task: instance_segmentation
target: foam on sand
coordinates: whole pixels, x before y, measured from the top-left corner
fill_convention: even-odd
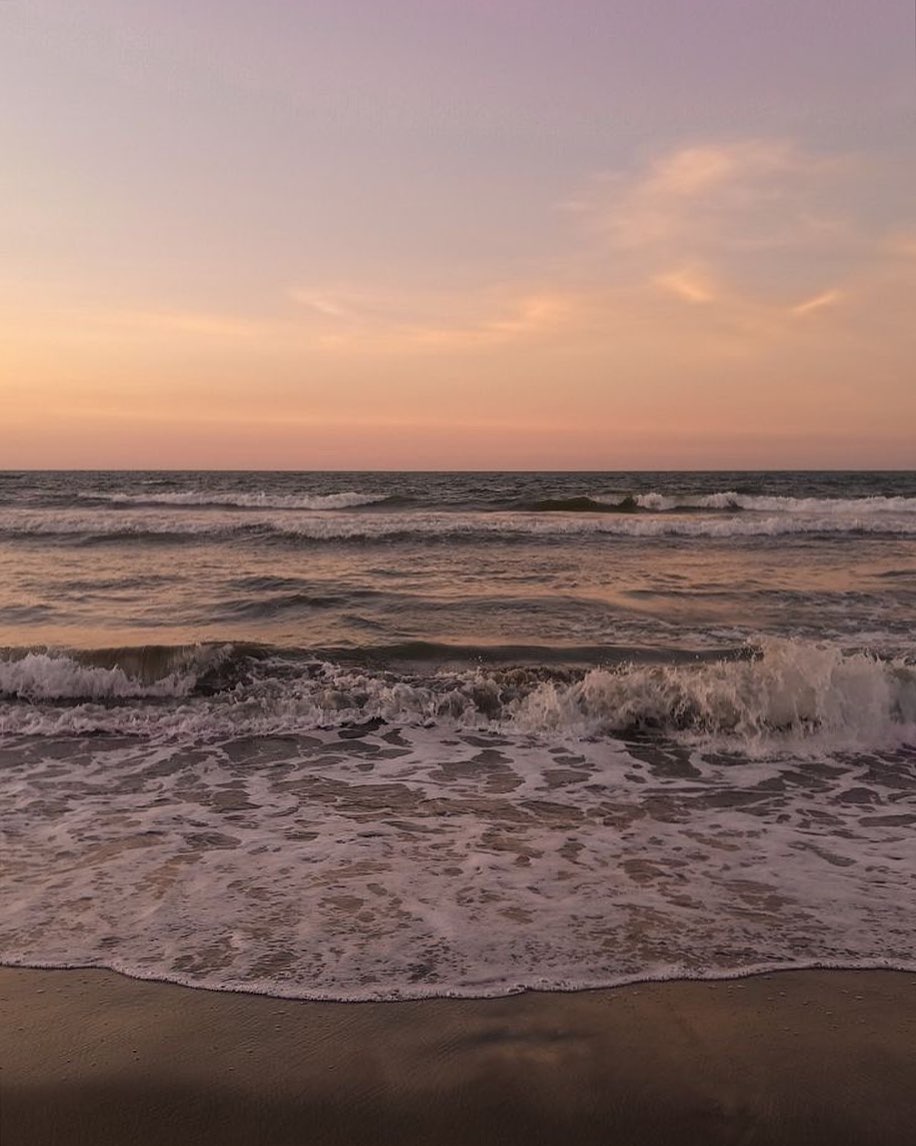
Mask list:
[[[916,864],[913,755],[744,758],[644,740],[551,744],[537,738],[372,725],[293,737],[234,740],[187,747],[132,738],[34,739],[6,749],[1,772],[7,839],[0,949],[5,962],[47,966],[102,965],[140,977],[298,997],[351,999],[502,994],[528,988],[569,989],[675,977],[721,977],[786,966],[884,966],[916,970],[912,879]]]

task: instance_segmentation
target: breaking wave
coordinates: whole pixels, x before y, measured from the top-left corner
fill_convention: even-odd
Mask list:
[[[517,508],[533,512],[602,513],[615,514],[658,513],[735,512],[745,511],[772,514],[795,514],[861,517],[882,514],[916,514],[916,498],[875,496],[851,499],[839,498],[803,498],[741,494],[735,491],[723,491],[704,495],[668,494],[649,492],[608,499],[585,495],[561,498],[548,498],[518,503]]]
[[[580,496],[561,498],[549,498],[520,502],[518,508],[532,512],[553,513],[563,512],[572,513],[629,513],[638,512],[639,508],[638,499],[629,495],[618,501],[604,501],[587,496]]]
[[[403,492],[349,489],[325,493],[287,492],[277,489],[236,489],[204,488],[168,490],[146,488],[132,491],[90,489],[73,492],[59,490],[37,499],[26,497],[17,504],[44,508],[122,512],[145,509],[222,510],[322,513],[348,510],[406,512],[414,510],[449,514],[473,511],[486,514],[522,513],[569,514],[660,514],[759,513],[870,517],[891,514],[916,514],[916,497],[872,495],[855,497],[787,496],[744,492],[732,489],[703,493],[673,490],[636,492],[623,490],[541,493],[536,496],[519,496],[462,486],[445,490],[439,482],[427,488],[420,483]]]
[[[88,653],[27,652],[0,662],[0,734],[114,733],[169,738],[213,738],[296,733],[375,720],[406,725],[446,723],[457,727],[498,729],[510,733],[568,737],[599,736],[638,730],[722,739],[743,748],[788,738],[859,747],[916,744],[916,666],[906,660],[882,661],[866,653],[849,653],[830,645],[768,638],[742,658],[734,655],[700,663],[630,663],[580,669],[531,664],[417,672],[391,671],[250,646],[191,646],[174,650],[129,650]]]
[[[399,505],[410,500],[378,493],[366,493],[354,491],[344,491],[321,495],[287,495],[271,492],[186,491],[133,494],[84,491],[77,495],[79,499],[103,506],[153,507],[158,506],[205,508],[222,508],[321,511],[346,509],[380,504]]]
[[[855,516],[890,513],[916,513],[916,498],[875,496],[851,499],[837,498],[800,498],[781,496],[744,495],[733,490],[694,497],[662,494],[652,492],[636,496],[633,500],[638,508],[654,512],[663,512],[691,510],[741,510],[770,513],[787,513],[849,515]]]
[[[677,537],[690,538],[746,538],[791,535],[855,535],[916,536],[916,514],[768,513],[694,516],[670,514],[529,512],[525,513],[389,513],[357,514],[332,513],[310,516],[224,513],[218,516],[146,512],[135,516],[98,514],[34,514],[12,511],[0,515],[0,538],[58,537],[79,544],[103,544],[117,541],[179,543],[192,539],[249,540],[268,542],[398,541],[415,539],[451,541],[522,540],[533,537],[546,539],[579,536],[645,539]]]
[[[219,669],[231,662],[235,651],[232,645],[160,646],[141,646],[134,648],[59,652],[49,651],[9,650],[0,663],[0,698],[31,702],[69,700],[73,701],[126,700],[142,698],[180,698],[189,696]]]

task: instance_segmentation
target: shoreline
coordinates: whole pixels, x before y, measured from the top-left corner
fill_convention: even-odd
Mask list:
[[[916,977],[916,960],[907,964],[890,961],[867,960],[846,962],[818,960],[761,964],[702,973],[676,972],[623,978],[593,983],[586,982],[555,985],[540,983],[524,983],[496,986],[491,989],[455,988],[439,990],[433,985],[424,990],[407,991],[400,989],[390,994],[298,993],[296,988],[284,992],[280,982],[277,990],[267,989],[256,980],[234,984],[213,984],[190,976],[185,979],[175,974],[145,974],[106,963],[7,962],[0,958],[0,976],[7,971],[101,973],[135,981],[215,994],[241,995],[281,1002],[331,1004],[346,1006],[449,1002],[483,1002],[527,995],[571,995],[608,992],[667,984],[731,983],[771,976],[811,972],[890,973]]]
[[[40,969],[0,966],[0,999],[9,1036],[3,1048],[1,1135],[5,1146],[87,1146],[260,1143],[423,1144],[550,1143],[704,1146],[735,1143],[811,1146],[906,1146],[916,1124],[916,973],[890,970],[781,970],[731,979],[675,980],[575,991],[526,992],[484,999],[446,998],[374,1002],[325,1002],[186,987],[97,969]]]

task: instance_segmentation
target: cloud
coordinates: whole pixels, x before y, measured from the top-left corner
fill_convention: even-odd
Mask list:
[[[704,303],[712,301],[716,297],[716,293],[708,278],[702,274],[689,270],[681,270],[659,275],[654,280],[659,287],[691,303]]]
[[[810,155],[788,140],[749,140],[679,148],[655,158],[641,171],[599,177],[580,209],[607,241],[618,251],[691,247],[695,255],[713,248],[751,249],[835,240],[845,223],[833,213],[814,210],[824,186],[835,182],[847,163]]]
[[[742,156],[735,147],[730,149],[719,146],[704,146],[683,148],[656,161],[641,185],[641,193],[664,197],[690,197],[706,192],[732,179],[741,165]]]
[[[914,249],[913,231],[898,220],[884,232],[876,223],[870,197],[877,173],[855,157],[815,154],[790,139],[749,138],[697,142],[659,152],[629,169],[596,175],[564,205],[577,221],[552,261],[508,281],[448,287],[447,276],[432,290],[395,280],[396,285],[303,283],[289,291],[298,311],[289,321],[311,337],[309,345],[329,353],[460,353],[579,340],[605,346],[610,336],[631,346],[634,334],[664,325],[666,341],[706,339],[706,345],[744,354],[775,339],[794,337],[798,319],[842,309],[844,324],[867,312],[873,284],[901,279]],[[681,321],[671,300],[685,304]]]
[[[314,346],[333,352],[385,353],[436,350],[471,350],[535,338],[561,328],[573,320],[578,305],[574,295],[553,289],[540,289],[524,283],[482,284],[473,289],[432,291],[421,289],[370,287],[329,291],[319,288],[296,287],[289,292],[289,298],[305,311],[301,316],[293,315],[289,324],[303,336],[312,335]]]
[[[580,263],[595,292],[614,291],[620,305],[639,303],[648,322],[653,298],[670,306],[664,317],[667,338],[691,336],[703,322],[710,340],[746,352],[794,336],[800,318],[828,316],[838,338],[851,337],[859,326],[887,323],[888,298],[914,298],[911,268],[916,246],[912,221],[901,217],[900,203],[891,192],[882,200],[881,189],[899,182],[900,172],[882,179],[876,158],[815,154],[791,139],[753,139],[699,142],[657,153],[640,166],[596,176],[567,205],[578,219],[585,251]],[[685,330],[675,331],[671,298],[685,302]]]
[[[821,293],[793,307],[791,313],[796,316],[803,316],[817,310],[836,305],[843,297],[840,291],[832,289]]]
[[[101,306],[94,312],[63,308],[48,325],[74,341],[161,346],[174,342],[200,353],[270,357],[272,361],[369,359],[373,356],[516,356],[558,349],[636,363],[659,359],[659,337],[670,353],[749,358],[793,338],[848,337],[862,324],[888,323],[912,291],[916,229],[905,219],[895,218],[883,229],[854,205],[862,202],[849,189],[871,187],[877,175],[849,157],[821,157],[788,140],[751,139],[694,143],[655,154],[639,166],[594,177],[576,198],[574,226],[564,217],[565,236],[553,239],[554,257],[496,281],[450,282],[446,271],[433,286],[394,275],[386,281],[355,276],[329,281],[301,279],[288,288],[272,313],[262,305],[257,315],[231,315],[162,306],[137,309]]]
[[[351,312],[349,307],[334,297],[318,293],[314,293],[304,290],[294,289],[289,292],[292,301],[323,316],[338,319],[348,317]]]

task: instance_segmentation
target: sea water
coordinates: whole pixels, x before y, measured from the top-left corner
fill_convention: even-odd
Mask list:
[[[916,475],[904,473],[78,473],[0,473],[0,792],[4,835],[0,961],[37,966],[96,966],[202,986],[314,998],[385,998],[595,986],[671,976],[724,977],[764,968],[818,965],[916,967]]]

